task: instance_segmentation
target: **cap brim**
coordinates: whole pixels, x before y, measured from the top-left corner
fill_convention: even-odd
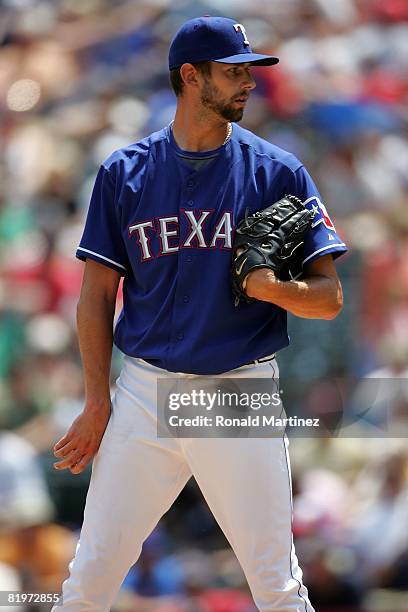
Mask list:
[[[277,64],[279,62],[279,58],[273,56],[254,53],[243,53],[235,55],[217,59],[211,61],[222,63],[227,63],[231,64],[238,63],[250,63],[257,66],[269,66]]]

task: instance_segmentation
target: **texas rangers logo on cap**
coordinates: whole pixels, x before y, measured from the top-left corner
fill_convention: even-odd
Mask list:
[[[238,23],[235,23],[233,27],[237,33],[241,33],[243,35],[244,41],[243,41],[245,45],[250,45],[250,43],[247,37],[245,28],[242,24]]]

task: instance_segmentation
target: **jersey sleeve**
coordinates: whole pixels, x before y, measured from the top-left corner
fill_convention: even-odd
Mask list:
[[[125,276],[129,267],[125,245],[121,232],[119,211],[115,201],[115,183],[109,171],[102,164],[97,175],[93,190],[87,215],[84,231],[75,256],[84,261],[89,258],[115,270]]]
[[[300,166],[292,175],[291,179],[287,187],[287,192],[296,196],[301,199],[307,208],[314,211],[315,215],[312,224],[311,228],[307,233],[305,237],[301,263],[301,267],[315,260],[324,255],[332,254],[333,258],[337,258],[347,251],[347,247],[337,233],[334,225],[330,217],[314,182],[304,166]],[[300,276],[298,271],[295,276]]]

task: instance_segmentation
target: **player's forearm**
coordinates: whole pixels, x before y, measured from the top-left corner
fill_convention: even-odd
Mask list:
[[[78,335],[85,381],[86,401],[86,409],[98,409],[98,407],[105,407],[110,401],[110,370],[113,340],[113,321],[115,304],[105,297],[86,294],[79,300],[77,311],[77,319]]]
[[[283,281],[276,279],[273,272],[267,269],[261,269],[253,272],[248,277],[246,288],[248,295],[256,299],[273,303],[281,307],[295,315],[303,318],[332,319],[336,317],[341,310],[343,303],[342,291],[340,282],[336,279],[324,276],[310,276],[298,281]]]

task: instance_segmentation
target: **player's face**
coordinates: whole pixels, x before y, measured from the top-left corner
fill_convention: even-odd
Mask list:
[[[256,86],[255,82],[250,72],[250,64],[227,64],[211,62],[211,76],[203,78],[203,83],[201,91],[201,103],[207,108],[212,110],[225,119],[229,121],[238,122],[242,119],[246,103],[251,90]]]

